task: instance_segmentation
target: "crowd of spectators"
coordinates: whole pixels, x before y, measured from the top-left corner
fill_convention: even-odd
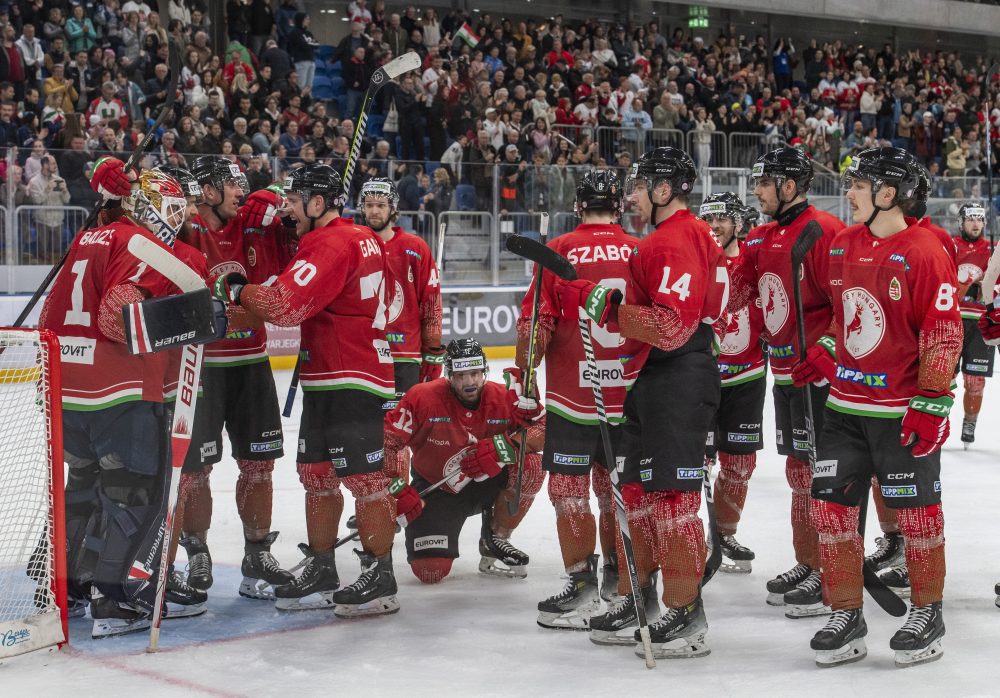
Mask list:
[[[387,8],[383,0],[353,0],[347,7],[350,33],[326,51],[324,65],[339,63],[341,99],[315,99],[313,87],[322,39],[310,32],[310,17],[292,0],[226,0],[226,45],[214,45],[206,0],[169,0],[165,18],[141,0],[24,0],[0,13],[0,147],[17,147],[15,171],[0,165],[18,203],[91,205],[95,200],[84,175],[90,163],[105,154],[127,154],[144,134],[175,83],[168,70],[168,40],[181,47],[182,65],[176,109],[157,133],[144,164],[187,164],[199,154],[223,154],[244,168],[253,189],[264,187],[300,164],[319,160],[343,168],[363,95],[375,69],[407,50],[420,53],[422,68],[383,89],[373,110],[378,128],[365,136],[354,191],[369,176],[391,176],[399,182],[403,209],[437,211],[453,208],[461,184],[475,193],[468,206],[507,211],[570,209],[579,167],[626,167],[653,142],[687,146],[701,168],[715,163],[720,135],[751,134],[749,153],[731,153],[727,164],[749,166],[757,149],[786,142],[803,149],[821,166],[835,172],[860,148],[889,143],[914,151],[938,177],[985,174],[985,123],[1000,124],[1000,109],[986,109],[985,57],[963,58],[954,53],[857,46],[848,43],[741,35],[732,23],[710,37],[679,28],[663,35],[656,20],[632,27],[588,21],[470,16],[456,8],[439,17],[434,9]]]

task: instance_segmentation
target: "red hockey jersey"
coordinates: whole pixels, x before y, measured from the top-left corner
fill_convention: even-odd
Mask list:
[[[179,293],[180,289],[132,255],[127,248],[129,239],[135,235],[142,235],[162,245],[150,232],[128,220],[123,220],[81,232],[72,243],[63,268],[57,276],[41,312],[39,326],[53,331],[58,335],[61,347],[63,398],[63,409],[85,411],[109,408],[120,403],[142,400],[162,402],[167,353],[158,353],[134,356],[129,353],[125,344],[111,339],[99,328],[99,308],[110,290],[117,286],[130,283],[141,289],[147,298]]]
[[[554,329],[545,351],[545,397],[547,409],[563,418],[580,424],[597,425],[598,420],[578,322],[560,320],[555,276],[546,272],[543,276],[540,313],[542,325],[554,324]],[[549,247],[569,259],[578,273],[578,277],[621,290],[627,303],[635,303],[637,298],[628,262],[640,240],[625,233],[621,226],[608,224],[581,224],[574,231],[560,236],[548,243]],[[637,356],[643,352],[644,343],[626,338],[590,321],[590,328],[608,419],[614,423],[622,421],[624,399],[642,366]],[[530,318],[535,288],[533,281],[522,303],[521,316]]]
[[[763,329],[763,315],[760,305],[760,301],[758,297],[734,312],[726,312],[716,325],[716,336],[719,347],[718,362],[722,386],[732,386],[764,377],[766,372],[766,357],[761,340]],[[738,257],[726,257],[730,268],[738,261]]]
[[[458,400],[446,378],[439,379],[415,385],[404,395],[395,408],[386,415],[384,423],[386,436],[394,436],[408,445],[412,452],[412,467],[427,483],[436,483],[444,477],[444,469],[450,458],[474,442],[508,431],[511,425],[506,388],[498,383],[486,381],[477,409],[469,409]]]
[[[269,286],[253,286],[249,294],[245,289],[241,303],[253,314],[281,326],[301,325],[301,353],[300,382],[304,391],[350,389],[367,391],[388,400],[395,396],[393,361],[385,333],[387,314],[385,299],[385,277],[388,272],[382,240],[370,229],[353,223],[350,219],[341,218],[308,233],[301,239],[298,251],[288,268]]]
[[[421,362],[424,330],[435,346],[440,345],[441,325],[441,297],[438,271],[429,247],[423,239],[398,227],[393,227],[394,237],[384,244],[392,279],[392,287],[387,287],[386,294],[389,299],[387,337],[395,362]]]
[[[864,225],[854,225],[834,237],[829,254],[830,291],[835,314],[837,366],[827,405],[837,411],[880,417],[900,417],[906,410],[909,401],[917,392],[920,355],[918,343],[921,334],[938,342],[951,337],[955,356],[936,357],[946,375],[943,381],[946,386],[961,351],[961,322],[958,308],[956,275],[949,256],[943,251],[935,234],[917,225],[884,239],[876,238]]]
[[[808,222],[815,220],[822,228],[823,234],[805,258],[801,283],[807,345],[813,345],[829,328],[833,312],[828,295],[829,251],[834,234],[843,229],[845,225],[838,218],[809,206],[787,226],[782,226],[775,220],[751,230],[737,263],[731,269],[735,294],[740,287],[755,289],[750,302],[759,299],[763,315],[764,337],[767,342],[771,368],[776,384],[792,384],[791,370],[798,359],[798,345],[793,296],[791,257],[792,246]]]
[[[969,297],[966,293],[973,284],[977,284],[982,280],[990,258],[989,242],[982,237],[970,243],[961,237],[954,238],[954,245],[956,252],[957,276],[959,289],[960,311],[963,319],[977,319],[985,313],[985,306],[980,302],[982,298],[982,291],[974,292],[974,297]]]

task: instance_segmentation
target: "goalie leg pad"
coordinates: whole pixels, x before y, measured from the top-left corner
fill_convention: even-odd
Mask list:
[[[67,571],[70,597],[77,599],[87,598],[92,580],[95,557],[85,544],[87,533],[95,524],[93,520],[99,513],[100,503],[97,485],[100,471],[97,463],[93,460],[81,459],[66,452],[65,459],[69,467],[65,493]]]
[[[125,331],[125,342],[131,354],[142,354],[162,351],[186,345],[210,342],[225,336],[226,326],[225,306],[213,297],[208,287],[194,291],[127,304],[122,307]]]
[[[810,510],[812,475],[809,463],[789,455],[786,459],[786,479],[792,490],[791,522],[795,555],[798,562],[806,565],[813,569],[819,569],[819,555],[816,530],[811,521]]]
[[[915,606],[925,606],[942,600],[945,571],[945,545],[943,531],[944,526],[942,509],[940,504],[902,509],[898,511],[900,529],[906,541],[906,558],[911,584],[911,600]]]
[[[558,473],[551,473],[549,478],[548,491],[556,513],[557,532],[565,569],[575,571],[582,562],[585,566],[589,556],[593,553],[596,542],[596,521],[590,509],[588,479],[587,475],[570,475]]]
[[[431,558],[422,558],[416,559],[410,562],[411,569],[416,577],[423,583],[428,584],[435,584],[441,581],[450,573],[454,559],[439,557],[433,557]]]
[[[245,534],[248,540],[261,541],[270,531],[271,523],[273,490],[272,483],[272,473],[274,466],[274,460],[253,460],[236,458],[240,473],[236,485],[236,502],[239,515],[243,523]]]
[[[828,501],[814,500],[811,513],[817,530],[822,567],[822,587],[824,604],[835,610],[858,608],[862,606],[864,547],[858,529],[859,507]]]
[[[328,461],[309,463],[298,463],[297,467],[300,481],[305,489],[306,521],[309,546],[315,551],[321,552],[331,549],[337,540],[338,529],[344,506],[344,499],[340,487],[340,480],[334,472],[332,464]]]
[[[356,516],[360,540],[365,551],[377,557],[382,557],[390,552],[395,532],[395,502],[388,491],[389,480],[381,470],[372,473],[349,475],[343,478],[344,485],[355,497]]]

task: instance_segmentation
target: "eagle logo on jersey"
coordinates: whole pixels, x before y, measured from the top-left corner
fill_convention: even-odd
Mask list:
[[[957,280],[960,284],[964,284],[977,282],[983,278],[983,270],[978,267],[977,265],[969,263],[964,263],[958,266]]]
[[[404,299],[403,288],[397,279],[394,284],[394,295],[388,309],[388,323],[392,323],[396,321],[402,312],[404,305]]]
[[[775,336],[784,325],[789,317],[789,300],[780,277],[775,274],[769,272],[762,275],[758,283],[758,289],[764,312],[764,323],[771,335]]]
[[[751,339],[749,311],[748,306],[744,306],[738,311],[730,315],[720,346],[722,354],[735,355],[742,353],[749,347]]]
[[[844,345],[849,354],[855,358],[861,358],[868,355],[878,347],[884,335],[885,329],[885,316],[882,308],[877,299],[864,288],[854,287],[843,292],[842,299],[844,314]]]

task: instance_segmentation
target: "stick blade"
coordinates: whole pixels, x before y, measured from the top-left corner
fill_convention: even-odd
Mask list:
[[[514,254],[534,262],[564,280],[571,281],[577,278],[576,272],[569,260],[540,242],[521,235],[513,234],[506,239],[506,249]]]
[[[793,245],[791,254],[793,266],[798,266],[818,240],[822,237],[823,231],[819,224],[815,221],[810,221],[805,226]]]
[[[384,66],[382,68],[390,80],[394,80],[404,73],[417,69],[421,66],[422,62],[419,54],[413,50],[394,59]]]

